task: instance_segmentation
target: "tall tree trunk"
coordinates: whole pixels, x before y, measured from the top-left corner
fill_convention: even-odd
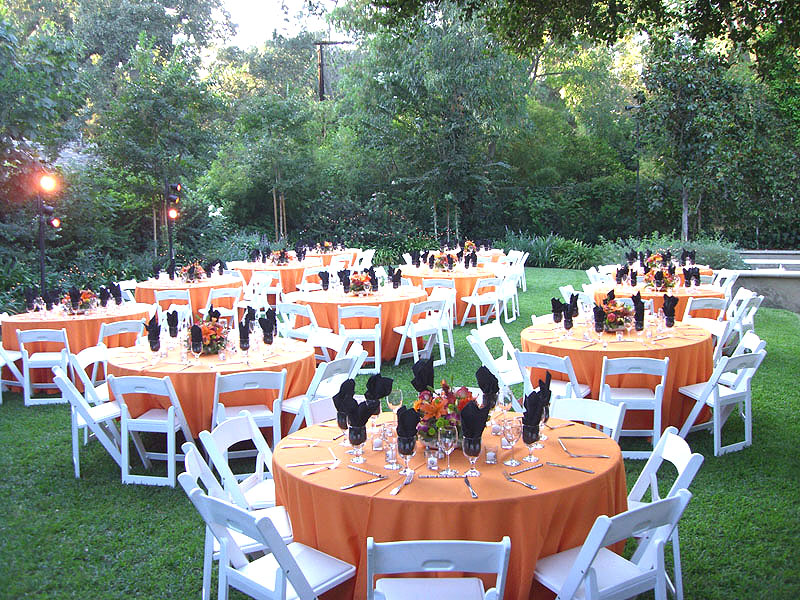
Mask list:
[[[155,206],[153,209],[153,229],[154,251],[154,258],[158,260],[158,243],[157,228],[158,230],[157,213]]]
[[[287,235],[286,216],[286,211],[285,196],[282,190],[280,195],[281,213],[282,221],[281,226],[281,237],[286,239]]]
[[[688,224],[689,213],[688,198],[689,192],[688,188],[684,180],[682,184],[681,196],[682,204],[681,233],[681,240],[688,243],[689,233],[689,222]]]
[[[438,235],[437,214],[437,208],[436,203],[434,200],[433,207],[433,218],[434,236],[438,239]]]

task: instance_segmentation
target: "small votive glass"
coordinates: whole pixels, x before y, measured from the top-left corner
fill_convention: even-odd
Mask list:
[[[427,469],[433,471],[439,471],[438,458],[438,448],[428,448],[426,447],[424,451],[425,460]]]
[[[485,464],[497,464],[498,448],[498,444],[484,444],[484,452]]]

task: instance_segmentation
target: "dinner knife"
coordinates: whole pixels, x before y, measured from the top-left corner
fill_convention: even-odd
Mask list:
[[[353,488],[359,486],[367,484],[373,483],[387,479],[387,476],[380,476],[371,479],[350,484],[340,487],[340,490],[345,490]]]
[[[374,477],[382,477],[385,475],[380,473],[371,471],[354,465],[348,465],[348,468],[350,468],[363,473],[371,475]]]
[[[561,464],[548,461],[546,464],[552,466],[567,469],[573,470],[580,471],[585,473],[594,474],[594,471],[587,469],[579,467],[568,465]]]

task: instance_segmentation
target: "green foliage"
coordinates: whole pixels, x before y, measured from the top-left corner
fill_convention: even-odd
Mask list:
[[[551,267],[577,269],[585,269],[597,264],[597,253],[593,247],[579,240],[569,240],[554,234],[528,236],[519,232],[508,230],[503,240],[498,240],[497,244],[506,251],[517,249],[530,254],[526,262],[527,266],[543,267]]]
[[[679,255],[682,249],[697,250],[696,260],[697,264],[706,264],[715,269],[744,269],[748,268],[737,251],[737,245],[720,237],[701,237],[684,243],[672,233],[668,234],[654,232],[640,239],[634,238],[611,240],[601,240],[596,249],[597,264],[611,264],[624,262],[624,253],[634,250],[638,252],[647,250],[654,251],[661,249],[672,251],[673,255]]]

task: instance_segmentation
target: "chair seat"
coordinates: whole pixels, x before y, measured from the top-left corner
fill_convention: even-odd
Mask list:
[[[298,414],[302,411],[303,403],[307,397],[305,393],[294,397],[284,399],[281,404],[281,411],[294,414]]]
[[[694,384],[678,388],[680,393],[696,400],[701,396],[706,384],[703,383]],[[726,400],[737,399],[741,397],[745,395],[723,385],[718,385],[717,390],[720,400]],[[710,407],[714,405],[714,401],[713,396],[709,396],[707,403]]]
[[[438,332],[442,326],[439,319],[423,318],[418,321],[413,323],[406,329],[405,325],[394,327],[392,330],[401,335],[406,332],[408,337],[418,337],[436,332]]]
[[[107,403],[110,398],[110,394],[107,382],[99,385],[94,388],[95,392],[99,399],[101,403]]]
[[[610,390],[610,396],[604,396],[603,400],[613,403],[625,402],[628,409],[634,409],[633,405],[636,401],[651,402],[655,399],[655,394],[652,389],[644,388],[612,388]]]
[[[601,548],[593,564],[597,578],[598,588],[602,594],[602,590],[621,584],[630,583],[631,579],[645,574],[636,565],[617,554],[605,548]],[[538,560],[535,569],[535,579],[550,589],[556,592],[561,589],[582,547],[576,547]],[[585,587],[581,586],[573,597],[576,600],[586,599]],[[632,594],[615,596],[612,597],[633,597],[637,592],[632,590]]]
[[[567,387],[570,382],[562,380],[551,380],[550,389],[554,398],[567,396]],[[587,397],[590,394],[591,388],[587,385],[578,383],[578,389],[571,392],[581,398]]]
[[[37,352],[30,355],[28,361],[28,368],[48,368],[62,364],[62,356],[61,352]]]
[[[263,479],[244,492],[245,498],[251,507],[260,509],[275,506],[275,486],[274,479]]]
[[[405,600],[417,598],[434,598],[438,600],[483,600],[485,592],[483,582],[477,577],[462,578],[382,578],[377,580],[375,590],[381,592],[386,600]]]
[[[347,563],[298,542],[293,542],[287,545],[288,550],[294,557],[315,593],[320,594],[332,588],[351,577],[355,572],[355,567]],[[273,555],[269,554],[251,562],[237,572],[266,589],[274,590],[275,580],[275,574],[279,567]],[[291,583],[287,581],[285,600],[294,600],[298,597]],[[237,576],[234,572],[229,572],[230,583],[235,583]]]
[[[523,382],[522,376],[516,361],[511,359],[497,358],[494,361],[496,367],[500,373],[504,384],[508,385],[512,385]]]
[[[121,415],[120,407],[117,401],[110,401],[88,407],[89,409],[89,415],[97,422],[103,422],[105,421],[119,418]],[[77,423],[79,427],[83,427],[87,424],[79,412],[76,416]]]
[[[165,426],[167,421],[168,410],[160,408],[151,408],[141,415],[137,417],[128,419],[129,426],[133,425],[133,428],[137,428],[138,426],[159,425]],[[177,418],[175,420],[175,432],[181,428]]]
[[[247,405],[225,406],[227,416],[240,414],[243,411],[247,411],[252,415],[256,422],[260,425],[264,422],[271,421],[274,415],[272,411],[265,405],[258,404],[254,405]]]

